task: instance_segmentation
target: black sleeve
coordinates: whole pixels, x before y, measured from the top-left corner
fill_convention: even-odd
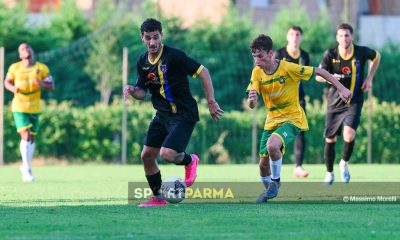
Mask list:
[[[371,60],[371,61],[375,59],[377,55],[377,52],[374,50],[367,47],[365,47],[366,57],[367,59]]]
[[[147,87],[145,86],[146,78],[145,74],[142,69],[141,58],[140,56],[139,59],[137,61],[137,81],[135,86],[140,88],[141,89],[145,91],[147,91]]]
[[[186,75],[195,76],[199,73],[197,72],[201,66],[201,64],[200,64],[188,56],[183,52],[179,50],[176,50],[174,55],[175,59],[174,59],[180,68],[184,71]]]
[[[319,67],[328,71],[328,72],[332,72],[331,61],[332,63],[332,57],[329,50],[325,52],[324,55],[322,62],[321,62]]]
[[[305,66],[311,66],[310,58],[308,53],[306,52],[304,52],[304,56]]]
[[[276,52],[275,58],[279,60],[283,59],[282,58],[281,49],[280,49],[277,51]]]

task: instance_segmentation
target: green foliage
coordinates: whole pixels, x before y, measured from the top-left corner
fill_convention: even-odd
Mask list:
[[[51,34],[47,34],[53,37],[61,37],[55,43],[62,46],[68,45],[72,41],[77,40],[87,35],[90,31],[88,24],[88,19],[84,15],[81,10],[76,7],[76,1],[71,0],[61,1],[61,11],[55,13],[51,20],[48,30]],[[47,48],[43,50],[48,50]]]
[[[239,15],[237,11],[231,7],[219,25],[214,25],[208,22],[202,22],[189,29],[186,39],[186,45],[187,53],[207,67],[212,77],[216,98],[224,109],[229,110],[241,108],[241,102],[248,83],[253,65],[253,61],[248,47],[253,36],[255,36],[257,31],[254,27],[250,20]],[[200,81],[196,80],[191,82],[191,89],[193,94],[199,97],[204,97],[203,90]]]
[[[21,41],[29,41],[31,38],[31,34],[29,30],[25,25],[25,23],[27,20],[27,10],[26,5],[22,4],[16,7],[9,9],[4,5],[3,0],[0,4],[0,46],[4,46],[6,53],[12,50],[17,48]]]
[[[332,28],[332,25],[326,8],[322,8],[318,15],[315,19],[311,19],[304,6],[300,5],[299,1],[293,1],[289,7],[281,9],[269,27],[268,34],[272,37],[274,44],[276,50],[287,45],[286,37],[287,31],[291,26],[296,25],[301,27],[303,31],[303,38],[301,47],[310,54],[311,65],[318,66],[322,60],[323,54],[329,48],[334,47],[336,43],[335,34]],[[305,84],[305,90],[311,99],[322,99],[322,92],[323,84]]]
[[[373,93],[375,97],[382,101],[392,101],[398,103],[400,102],[399,93],[399,88],[400,86],[397,81],[398,77],[398,67],[400,60],[400,48],[397,43],[389,42],[380,50],[381,60],[379,68],[377,71],[373,81]]]
[[[37,156],[61,158],[77,161],[119,162],[121,150],[121,130],[122,102],[115,100],[111,106],[99,104],[84,109],[73,107],[71,103],[65,102],[59,104],[51,103],[45,108],[40,118],[41,126],[37,141]],[[263,109],[259,110],[255,116],[250,112],[231,111],[225,113],[222,120],[217,122],[210,117],[206,101],[200,101],[200,120],[197,124],[186,152],[197,152],[205,163],[251,163],[251,142],[252,120],[257,121],[259,137],[265,120],[265,113]],[[372,117],[372,157],[374,163],[398,163],[400,151],[397,146],[396,136],[400,136],[400,106],[393,103],[378,103],[375,99],[372,103],[373,110]],[[135,101],[128,104],[128,143],[128,163],[141,163],[140,154],[146,130],[154,112],[150,102],[139,102]],[[323,163],[324,140],[322,136],[325,120],[325,105],[317,101],[307,105],[307,114],[310,130],[306,134],[307,146],[305,156],[305,163]],[[12,162],[19,160],[19,136],[16,132],[11,112],[7,111],[5,115],[5,162]],[[357,132],[356,145],[351,161],[355,163],[365,163],[367,158],[367,147],[368,143],[367,132],[367,108],[368,102],[365,103],[360,126]],[[294,161],[292,143],[286,149],[285,161]],[[337,155],[340,156],[342,141],[339,136],[337,146]]]

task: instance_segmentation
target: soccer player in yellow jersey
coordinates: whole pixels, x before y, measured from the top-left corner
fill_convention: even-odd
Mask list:
[[[273,50],[273,42],[270,37],[262,34],[254,39],[250,47],[255,66],[252,72],[251,79],[247,89],[248,95],[248,103],[250,108],[255,108],[258,99],[257,94],[262,95],[267,114],[263,133],[260,142],[260,164],[259,162],[261,180],[265,186],[265,190],[255,202],[262,203],[277,196],[280,185],[280,176],[282,161],[282,157],[286,144],[293,140],[302,131],[308,131],[308,125],[306,117],[303,109],[299,103],[299,84],[301,80],[309,80],[315,74],[320,75],[335,86],[338,90],[343,101],[348,102],[351,97],[351,92],[341,84],[336,78],[329,74],[326,70],[309,66],[303,66],[285,61],[275,59],[275,54]]]
[[[17,131],[21,135],[20,149],[22,161],[21,172],[23,182],[30,182],[34,181],[31,168],[31,160],[32,160],[35,147],[34,139],[39,129],[39,114],[41,110],[41,89],[50,90],[54,90],[54,84],[52,78],[49,74],[49,70],[47,66],[35,60],[34,52],[29,44],[23,43],[19,46],[18,51],[21,61],[20,61],[11,65],[7,73],[5,81],[5,88],[14,94],[11,108],[16,125]]]

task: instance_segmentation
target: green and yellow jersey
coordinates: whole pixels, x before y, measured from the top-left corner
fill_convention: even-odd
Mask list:
[[[7,73],[7,78],[13,80],[14,84],[19,90],[14,96],[11,108],[12,112],[35,113],[39,113],[41,110],[41,95],[40,86],[35,83],[35,79],[42,81],[49,75],[49,71],[48,67],[44,64],[37,62],[32,66],[28,67],[23,66],[22,61],[20,61],[11,65]]]
[[[303,131],[308,130],[308,125],[305,113],[299,102],[299,85],[301,80],[308,80],[314,75],[314,67],[304,66],[281,60],[278,65],[277,69],[271,74],[264,73],[264,70],[259,67],[255,67],[252,72],[251,79],[249,84],[247,90],[255,89],[257,93],[262,95],[267,114],[267,116],[264,127],[265,130],[274,130],[285,123],[290,122]]]

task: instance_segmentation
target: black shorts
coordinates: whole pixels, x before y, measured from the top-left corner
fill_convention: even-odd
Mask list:
[[[172,149],[179,153],[184,152],[188,144],[194,128],[196,123],[196,122],[188,120],[181,115],[164,116],[157,113],[152,120],[150,124],[144,141],[144,145],[152,147],[159,148],[164,147]]]
[[[325,127],[324,136],[326,138],[331,138],[341,134],[343,125],[348,126],[356,131],[360,123],[360,119],[363,102],[359,103],[351,104],[348,108],[341,110],[329,110],[327,111]]]

